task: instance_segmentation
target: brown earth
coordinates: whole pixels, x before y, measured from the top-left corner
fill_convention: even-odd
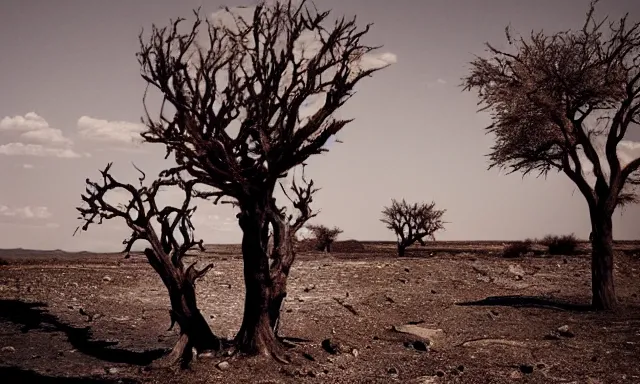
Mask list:
[[[588,310],[590,295],[589,256],[499,258],[500,242],[440,242],[410,250],[408,258],[396,259],[392,243],[364,242],[364,253],[359,246],[343,247],[348,253],[301,253],[292,270],[281,333],[297,345],[288,351],[293,363],[284,365],[260,358],[230,358],[228,369],[220,370],[216,364],[225,358],[200,356],[187,371],[150,368],[148,364],[176,342],[176,330],[169,331],[168,296],[159,278],[139,255],[126,260],[120,255],[13,250],[0,253],[7,264],[0,267],[0,383],[97,383],[101,382],[146,383],[553,383],[640,383],[640,243],[617,244],[616,281],[621,307],[617,313],[595,313]],[[232,338],[240,324],[243,304],[242,267],[237,246],[212,246],[198,258],[215,263],[214,269],[198,284],[199,305],[217,336]],[[393,326],[415,323],[432,341],[394,331]],[[342,352],[332,356],[320,344],[328,337],[342,345]],[[568,326],[569,332],[557,332],[560,326]]]

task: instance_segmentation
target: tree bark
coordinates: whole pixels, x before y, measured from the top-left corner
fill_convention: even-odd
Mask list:
[[[180,328],[180,338],[167,358],[170,364],[179,363],[183,366],[187,366],[192,359],[192,347],[199,353],[210,350],[220,350],[220,340],[214,335],[205,319],[197,307],[195,288],[195,276],[182,269],[165,262],[155,254],[153,250],[147,249],[145,253],[151,265],[160,276],[169,293],[171,306],[170,314],[171,318],[171,325],[177,323]]]
[[[398,256],[400,257],[404,257],[405,253],[406,246],[404,244],[400,243],[397,244]]]
[[[592,262],[591,266],[592,272],[592,305],[595,310],[614,310],[617,306],[617,301],[615,292],[613,260],[614,259],[612,229],[612,214],[597,212],[592,215]]]
[[[244,266],[245,296],[244,314],[242,324],[235,338],[235,342],[239,351],[249,354],[259,354],[276,357],[280,346],[273,331],[270,313],[273,310],[271,306],[273,286],[269,268],[269,260],[266,250],[266,243],[263,247],[261,234],[264,226],[264,219],[261,211],[253,209],[249,211],[245,210],[239,218],[240,225],[243,231],[242,249]]]

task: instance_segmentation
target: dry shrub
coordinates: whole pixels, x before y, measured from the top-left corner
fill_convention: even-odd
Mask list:
[[[515,258],[523,256],[528,253],[532,251],[532,247],[533,241],[528,239],[524,241],[519,241],[513,242],[505,246],[502,252],[501,256],[504,258]]]
[[[577,238],[573,234],[560,236],[556,235],[548,235],[543,238],[542,243],[543,244],[548,247],[548,253],[551,255],[571,255],[576,253],[577,247],[579,242]]]

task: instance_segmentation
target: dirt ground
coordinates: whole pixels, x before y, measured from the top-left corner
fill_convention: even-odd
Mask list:
[[[148,364],[171,347],[177,338],[176,330],[169,331],[168,296],[159,278],[139,255],[125,260],[119,255],[74,254],[17,252],[0,255],[9,264],[0,266],[0,383],[12,383],[395,383],[640,383],[640,261],[638,244],[623,245],[616,259],[616,284],[621,307],[617,313],[595,313],[588,310],[590,291],[589,256],[530,256],[508,260],[496,256],[501,244],[469,243],[443,243],[411,252],[404,259],[395,258],[392,244],[367,243],[363,253],[301,254],[292,268],[281,333],[296,344],[287,352],[293,363],[285,365],[260,358],[230,358],[227,370],[217,367],[223,357],[199,356],[189,370],[150,368]],[[243,303],[242,264],[236,246],[212,246],[198,259],[213,262],[216,267],[197,285],[199,305],[217,336],[231,338],[240,326]],[[410,324],[429,335],[421,337],[396,331],[395,327]],[[334,355],[324,350],[320,343],[327,338],[340,345],[342,352]]]

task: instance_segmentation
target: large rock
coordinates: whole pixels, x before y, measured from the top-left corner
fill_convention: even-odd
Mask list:
[[[432,329],[426,328],[411,324],[395,326],[394,325],[393,330],[397,332],[402,333],[413,335],[418,337],[424,340],[428,341],[430,346],[434,346],[440,344],[443,340],[445,335],[443,329]]]

